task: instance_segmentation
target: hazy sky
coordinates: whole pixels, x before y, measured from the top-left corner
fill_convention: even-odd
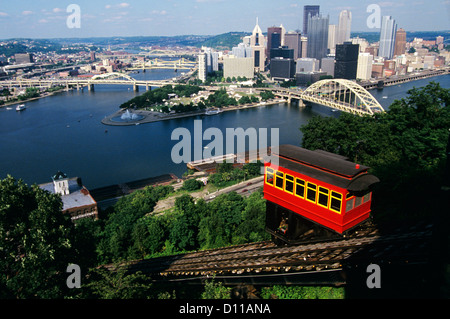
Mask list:
[[[287,30],[301,29],[303,18],[303,5],[318,4],[323,15],[329,15],[331,24],[337,24],[339,12],[344,9],[350,10],[353,16],[352,31],[379,31],[379,29],[369,29],[366,22],[371,13],[366,11],[369,5],[377,4],[381,10],[381,15],[392,15],[399,26],[409,31],[423,31],[450,30],[450,0],[397,0],[376,2],[372,0],[333,0],[316,1],[282,0],[149,0],[125,0],[125,2],[110,0],[6,0],[0,0],[0,39],[16,37],[46,38],[63,37],[120,36],[167,36],[193,34],[200,35],[211,35],[234,31],[252,31],[258,16],[261,29],[266,32],[268,26],[283,24]],[[67,20],[72,11],[68,13],[66,9],[71,4],[76,4],[80,9],[80,28],[71,28],[67,27]]]

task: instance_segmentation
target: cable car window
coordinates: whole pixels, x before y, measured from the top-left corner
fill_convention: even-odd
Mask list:
[[[266,183],[272,185],[273,185],[273,178],[274,180],[273,169],[268,167],[266,169]]]
[[[275,186],[279,188],[283,189],[284,179],[284,173],[283,173],[279,171],[277,171],[276,174]]]
[[[319,187],[319,192],[318,199],[317,203],[321,206],[328,208],[328,202],[329,190],[325,188],[321,187]]]
[[[355,199],[354,198],[350,200],[347,200],[346,205],[346,212],[347,212],[353,209],[353,207]]]
[[[368,193],[363,196],[363,201],[364,203],[370,200],[371,196],[371,193]]]
[[[303,198],[304,198],[305,186],[305,182],[302,180],[297,178],[296,181],[296,187],[295,194],[300,197]]]
[[[362,197],[355,197],[355,206],[353,207],[356,207],[362,204]]]
[[[285,191],[290,193],[292,194],[294,190],[294,177],[287,174],[286,173],[285,180],[286,178],[285,185]]]
[[[342,199],[342,195],[333,191],[331,192],[330,209],[339,213],[341,212]]]
[[[315,203],[316,201],[317,186],[314,184],[308,182],[307,187],[307,200],[311,201]]]

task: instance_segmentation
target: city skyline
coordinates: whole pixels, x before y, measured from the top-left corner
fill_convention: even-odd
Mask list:
[[[381,16],[392,15],[399,26],[407,31],[437,31],[450,29],[450,0],[423,1],[417,0],[411,3],[404,0],[392,2],[386,1],[379,2],[350,0],[338,3],[331,1],[312,1],[307,3],[296,0],[282,0],[278,1],[260,0],[237,1],[233,0],[168,0],[153,2],[138,0],[124,2],[108,0],[91,2],[83,0],[77,2],[52,0],[44,1],[24,1],[3,4],[0,9],[0,39],[17,38],[51,38],[129,36],[152,36],[199,35],[212,35],[235,31],[251,32],[257,17],[264,33],[270,26],[283,24],[287,31],[294,30],[302,30],[303,22],[303,6],[308,5],[319,5],[321,15],[330,17],[330,24],[338,24],[339,14],[342,10],[349,10],[352,15],[352,32],[379,32],[380,28],[368,28],[367,20],[371,13],[366,10],[371,4],[379,5]],[[80,27],[70,28],[66,25],[72,11],[67,12],[67,8],[72,2],[80,8]]]

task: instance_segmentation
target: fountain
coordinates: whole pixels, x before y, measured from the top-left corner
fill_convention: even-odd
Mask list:
[[[140,115],[130,112],[131,111],[127,109],[119,118],[119,116],[112,118],[111,117],[111,121],[118,122],[130,122],[139,121],[145,118],[145,116]]]
[[[122,114],[121,119],[124,120],[136,120],[140,117],[136,114],[132,113],[127,109],[125,113]]]

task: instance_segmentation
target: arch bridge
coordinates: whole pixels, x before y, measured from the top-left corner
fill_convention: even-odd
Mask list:
[[[342,111],[360,115],[372,115],[379,112],[384,112],[383,108],[375,98],[364,88],[355,82],[344,79],[327,79],[316,82],[303,91],[290,89],[288,90],[278,90],[274,91],[274,94],[290,99],[292,98],[319,104]]]
[[[184,58],[181,58],[177,60],[167,60],[155,58],[148,61],[135,63],[127,70],[134,70],[157,69],[191,69],[196,67],[197,62],[191,61]]]
[[[137,80],[124,73],[113,72],[113,73],[98,74],[90,78],[78,78],[56,79],[24,79],[20,78],[15,80],[0,81],[0,86],[9,87],[17,87],[21,88],[28,87],[44,87],[63,86],[69,89],[69,87],[76,87],[78,90],[86,86],[90,90],[94,89],[94,85],[132,85],[134,90],[137,91],[139,86],[145,86],[147,90],[152,87],[160,87],[166,85],[173,85],[178,84],[174,81],[168,80],[152,80],[154,81]]]

